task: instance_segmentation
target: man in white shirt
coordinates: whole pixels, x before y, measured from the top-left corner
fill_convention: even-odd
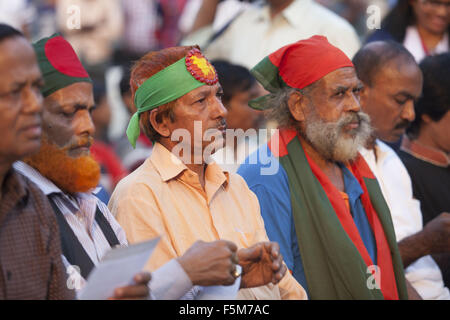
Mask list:
[[[413,56],[402,45],[392,42],[373,42],[362,48],[355,56],[353,60],[358,76],[364,84],[364,88],[361,92],[361,106],[365,112],[369,114],[374,128],[374,136],[370,144],[360,151],[379,182],[385,199],[391,212],[393,222],[399,247],[406,273],[406,277],[423,299],[450,299],[450,292],[444,285],[441,271],[431,256],[437,249],[433,239],[439,234],[445,233],[449,236],[448,231],[438,218],[430,224],[423,227],[421,210],[419,201],[413,198],[411,180],[406,169],[397,155],[391,148],[381,141],[394,142],[398,140],[415,116],[414,109],[414,101],[420,96],[422,89],[422,74]]]
[[[242,65],[250,69],[266,56],[283,46],[316,35],[322,35],[327,37],[330,43],[342,50],[351,59],[360,46],[358,37],[354,29],[346,20],[312,0],[268,0],[264,3],[258,3],[247,8],[230,24],[228,28],[205,48],[205,55],[210,59],[225,59],[232,63]]]

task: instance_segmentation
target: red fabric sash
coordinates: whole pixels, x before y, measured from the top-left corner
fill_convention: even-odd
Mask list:
[[[377,259],[380,275],[381,285],[378,281],[378,277],[375,277],[383,295],[386,300],[399,300],[398,293],[390,248],[377,213],[372,205],[368,191],[363,178],[375,179],[375,177],[367,164],[361,155],[357,155],[359,156],[350,164],[349,168],[352,172],[362,188],[363,192],[360,198],[375,237],[377,249]],[[305,151],[306,158],[313,173],[323,188],[343,228],[354,244],[367,266],[373,265],[371,258],[363,242],[350,211],[341,195],[339,191],[317,165],[313,162]],[[269,143],[269,147],[275,156],[282,157],[287,155],[287,145],[291,140],[297,136],[297,132],[293,130],[280,130],[277,139],[272,139]]]
[[[398,300],[398,294],[390,249],[382,226],[377,214],[372,205],[363,177],[375,179],[368,166],[362,156],[358,155],[357,159],[351,163],[350,168],[363,190],[363,194],[361,196],[361,200],[376,240],[378,266],[379,268],[381,284],[377,282],[385,299],[390,300]],[[312,171],[324,189],[325,192],[344,229],[356,247],[367,266],[373,265],[371,258],[364,244],[351,214],[338,190],[321,170],[309,157],[305,150],[305,154]],[[379,278],[375,277],[376,281]]]

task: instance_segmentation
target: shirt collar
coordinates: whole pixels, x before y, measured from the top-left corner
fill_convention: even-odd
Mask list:
[[[28,195],[28,189],[26,183],[23,178],[17,171],[18,170],[11,169],[13,170],[9,170],[5,177],[3,188],[2,192],[5,194],[12,192],[14,192],[14,196],[17,201],[23,200],[25,201]]]
[[[17,205],[21,203],[26,204],[28,200],[29,194],[28,187],[24,177],[15,170],[14,169],[10,169],[5,176],[1,191],[2,195],[2,200],[0,203],[0,223],[2,222],[8,212]]]
[[[47,196],[53,193],[63,193],[61,189],[60,189],[51,181],[45,177],[38,171],[36,169],[21,161],[18,161],[13,164],[14,168],[29,179],[34,183],[39,186],[42,192]]]
[[[158,172],[164,182],[166,182],[174,178],[184,171],[188,169],[186,165],[177,157],[160,143],[156,142],[153,148],[150,160]]]
[[[352,207],[356,204],[355,203],[359,197],[363,194],[363,191],[358,181],[354,176],[349,169],[344,166],[340,164],[342,171],[344,182],[345,187],[345,191],[349,197],[349,201]]]
[[[360,147],[359,151],[364,158],[373,158],[373,162],[378,165],[382,164],[389,156],[390,154],[387,149],[386,151],[387,146],[382,142],[378,139],[375,139],[375,144],[373,149],[368,149],[364,147]]]
[[[158,172],[164,182],[171,180],[181,175],[185,178],[189,179],[195,175],[182,161],[160,143],[155,143],[150,157],[150,161]],[[221,185],[227,186],[229,182],[229,173],[225,171],[217,164],[215,162],[211,162],[207,167],[205,173],[205,192],[212,195]]]
[[[430,163],[437,166],[444,167],[448,167],[450,164],[450,157],[445,153],[441,151],[431,147],[420,144],[417,142],[409,139],[408,136],[404,135],[402,141],[400,149],[403,151],[408,153],[417,158]]]

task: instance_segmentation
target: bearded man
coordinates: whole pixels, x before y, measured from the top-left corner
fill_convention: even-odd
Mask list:
[[[42,129],[43,133],[42,145],[38,153],[14,165],[16,169],[38,185],[49,198],[55,212],[61,232],[63,259],[68,271],[79,283],[78,289],[82,289],[84,283],[90,272],[108,250],[117,245],[124,245],[128,243],[123,230],[104,203],[92,194],[99,181],[100,171],[98,164],[91,158],[89,150],[95,128],[90,114],[94,106],[94,101],[91,80],[69,43],[60,36],[56,35],[39,41],[34,46],[45,84],[41,91],[44,98]],[[237,262],[237,246],[229,241],[222,240],[210,242],[197,241],[181,256],[169,261],[153,273],[150,285],[152,299],[177,299],[183,297],[188,298],[192,296],[192,286],[229,285],[234,283],[235,279],[230,272],[231,266]],[[139,273],[134,280],[136,284],[117,289],[113,298],[144,298],[148,297],[150,275],[146,273]],[[261,250],[261,247],[253,247],[242,253],[254,258],[255,250]],[[281,277],[286,269],[276,269],[272,276]],[[272,261],[281,267],[281,255]],[[249,266],[258,267],[251,261],[247,261]],[[78,266],[80,274],[75,270],[72,265]]]
[[[268,154],[270,162],[279,162],[279,170],[273,175],[260,174],[268,164],[260,156],[257,165],[247,161],[238,171],[258,198],[269,239],[278,242],[288,267],[311,299],[407,299],[407,293],[401,258],[398,249],[389,210],[382,196],[378,183],[362,157],[358,153],[358,147],[364,146],[371,133],[368,116],[360,110],[359,95],[362,86],[357,77],[352,63],[342,51],[332,46],[324,36],[315,36],[281,48],[264,59],[252,69],[252,73],[270,94],[251,101],[250,105],[255,108],[268,110],[270,117],[278,121],[281,130],[266,145],[260,148],[258,155]]]

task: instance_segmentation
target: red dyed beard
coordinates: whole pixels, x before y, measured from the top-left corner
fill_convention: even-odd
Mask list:
[[[98,185],[100,178],[100,166],[90,155],[73,158],[67,154],[67,148],[60,148],[44,139],[42,139],[41,146],[39,152],[27,158],[23,161],[37,170],[44,176],[51,181],[63,191],[70,194],[78,192],[86,192],[94,188]]]

